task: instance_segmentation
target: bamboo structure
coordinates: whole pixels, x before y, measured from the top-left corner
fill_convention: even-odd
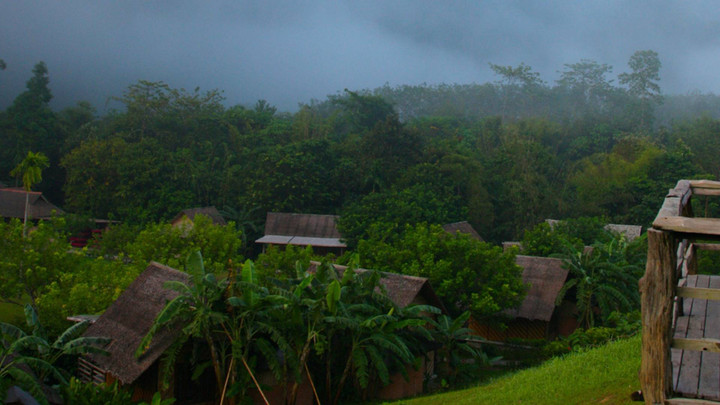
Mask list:
[[[699,250],[720,250],[720,222],[720,218],[697,218],[693,215],[692,198],[698,196],[720,196],[720,182],[701,180],[680,180],[674,189],[670,190],[648,233],[648,256],[645,275],[639,282],[642,307],[642,363],[639,376],[646,404],[720,404],[720,276],[697,276],[697,256]]]

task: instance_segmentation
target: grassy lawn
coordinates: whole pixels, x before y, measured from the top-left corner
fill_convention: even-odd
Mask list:
[[[520,371],[477,387],[430,396],[400,401],[395,404],[417,405],[434,404],[583,404],[640,404],[630,400],[630,393],[639,389],[638,373],[640,366],[640,353],[641,339],[639,335],[629,339],[614,342],[602,347],[553,359],[537,367]]]

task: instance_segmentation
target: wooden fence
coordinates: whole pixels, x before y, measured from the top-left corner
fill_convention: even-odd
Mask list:
[[[720,182],[701,180],[696,181],[680,180],[674,189],[670,190],[648,233],[648,255],[645,275],[640,281],[642,308],[642,363],[639,377],[646,404],[701,404],[720,403],[720,354],[712,353],[713,358],[692,352],[720,352],[720,336],[709,336],[705,333],[706,321],[720,326],[720,319],[716,320],[714,305],[720,310],[720,303],[708,305],[709,300],[720,300],[720,289],[696,287],[698,250],[720,250],[720,244],[712,243],[720,240],[720,218],[694,217],[692,199],[698,196],[720,196]],[[696,368],[684,364],[697,357]],[[689,320],[691,316],[685,313],[689,307],[693,310],[693,324]],[[680,375],[681,363],[685,368],[686,374]],[[707,286],[720,284],[707,282]],[[703,276],[707,279],[714,277],[720,276]],[[698,303],[693,308],[692,302]]]

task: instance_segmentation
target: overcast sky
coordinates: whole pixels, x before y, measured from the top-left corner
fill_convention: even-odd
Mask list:
[[[488,64],[515,65],[525,62],[552,84],[565,64],[590,59],[613,66],[613,76],[627,70],[627,61],[634,51],[649,49],[657,51],[662,62],[661,85],[665,93],[709,92],[720,93],[720,1],[605,1],[599,0],[475,1],[455,2],[431,0],[388,1],[206,0],[142,1],[68,0],[60,1],[0,0],[0,56],[8,66],[0,75],[0,108],[6,108],[25,86],[35,62],[45,61],[49,69],[54,108],[61,108],[86,99],[103,113],[108,97],[121,95],[126,87],[138,80],[163,81],[176,88],[222,89],[228,105],[241,104],[250,105],[262,98],[284,111],[295,111],[299,103],[323,98],[346,88],[355,90],[389,85],[487,82],[496,80]]]

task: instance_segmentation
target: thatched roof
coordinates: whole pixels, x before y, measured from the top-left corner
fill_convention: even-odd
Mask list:
[[[329,247],[345,248],[346,244],[340,241],[341,236],[336,225],[337,216],[329,215],[285,213],[267,212],[265,228],[265,235],[255,242],[265,244]]]
[[[482,237],[481,237],[468,221],[462,221],[460,222],[452,223],[443,225],[443,229],[447,232],[453,234],[457,232],[471,235],[474,238],[480,241],[483,241]]]
[[[0,217],[9,218],[24,218],[26,195],[25,190],[21,188],[0,188]],[[54,210],[58,215],[63,212],[60,208],[51,203],[43,196],[41,192],[36,192],[30,191],[28,197],[28,219],[47,219],[51,217]]]
[[[628,241],[631,241],[640,236],[642,232],[642,226],[638,225],[614,224],[607,224],[604,228],[609,231],[620,233],[625,235]]]
[[[605,230],[618,233],[625,234],[629,242],[640,236],[642,232],[642,226],[638,225],[618,224],[606,224],[604,227]],[[552,229],[562,220],[550,219],[546,219],[545,222],[549,224]]]
[[[218,210],[214,206],[202,207],[197,208],[185,209],[179,212],[171,221],[172,225],[183,218],[183,217],[187,217],[190,221],[194,221],[195,216],[201,214],[206,216],[210,218],[215,225],[225,225],[227,224],[225,220]]]
[[[113,340],[105,348],[110,354],[109,356],[95,355],[89,356],[95,365],[116,377],[124,384],[129,384],[136,380],[147,368],[151,366],[174,341],[178,330],[174,329],[165,329],[156,334],[148,351],[138,359],[134,354],[144,336],[147,334],[156,317],[170,299],[177,297],[177,292],[164,288],[164,282],[172,280],[188,283],[189,278],[187,274],[152,261],[144,272],[138,276],[108,309],[89,327],[84,336],[106,337]]]
[[[529,288],[523,301],[517,309],[508,310],[504,313],[516,318],[524,318],[530,320],[537,320],[550,321],[555,307],[555,301],[568,276],[568,270],[562,267],[562,259],[517,255],[516,264],[520,265],[523,269],[522,277],[523,283],[528,284]]]
[[[445,307],[437,296],[428,279],[427,278],[386,272],[380,272],[381,276],[380,283],[385,289],[388,297],[398,307],[403,308],[413,303],[421,303],[434,306],[446,312]],[[340,278],[348,266],[333,264]],[[320,264],[319,262],[312,261],[307,272],[314,273]],[[354,270],[358,273],[366,272],[371,270],[360,268]]]

